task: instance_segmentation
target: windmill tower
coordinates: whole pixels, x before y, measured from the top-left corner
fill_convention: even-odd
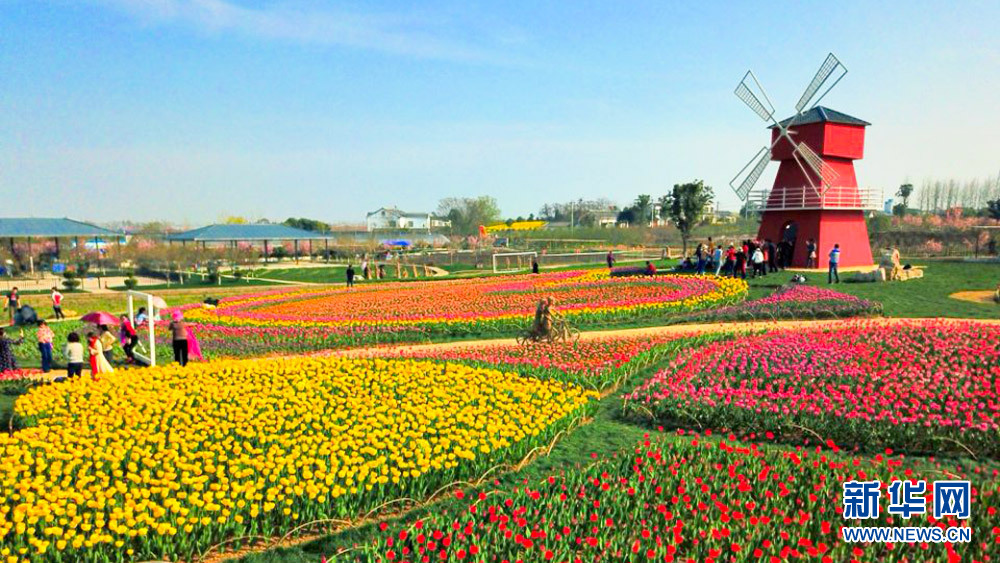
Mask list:
[[[734,93],[762,119],[770,124],[771,139],[729,183],[741,200],[749,200],[763,212],[758,238],[779,243],[783,241],[792,245],[792,267],[805,267],[807,260],[807,241],[811,239],[817,244],[818,268],[827,267],[829,251],[838,243],[841,250],[841,267],[868,266],[873,264],[864,211],[878,208],[881,202],[880,194],[858,187],[853,161],[863,157],[865,127],[870,123],[817,104],[848,72],[832,52],[827,57],[795,106],[796,114],[778,122],[772,103],[752,71],[747,71]],[[768,190],[753,189],[771,160],[780,162],[772,189]]]

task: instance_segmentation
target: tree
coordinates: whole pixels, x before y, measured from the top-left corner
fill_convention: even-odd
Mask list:
[[[451,222],[454,232],[464,235],[472,235],[477,233],[480,225],[486,226],[498,222],[501,216],[499,207],[495,198],[488,196],[481,196],[474,198],[445,198],[440,201],[438,207],[438,214],[447,217]]]
[[[761,211],[758,205],[752,200],[748,199],[741,207],[738,213],[740,217],[744,218],[748,218],[752,216],[757,217]]]
[[[659,206],[659,218],[663,220],[669,220],[669,208],[671,204],[669,195],[663,195],[658,198],[657,203]]]
[[[911,183],[901,184],[895,196],[902,198],[902,202],[893,207],[893,214],[899,216],[904,216],[908,207],[908,202],[909,198],[915,189]]]
[[[284,221],[284,225],[312,232],[329,232],[330,227],[327,223],[312,219],[304,218],[289,218]]]
[[[652,201],[652,197],[647,194],[641,194],[636,199],[633,205],[633,208],[638,222],[644,222],[649,218],[651,221]]]
[[[990,218],[996,220],[1000,220],[1000,199],[987,201],[987,212]]]
[[[669,217],[680,232],[682,239],[682,253],[686,255],[687,249],[687,243],[693,228],[703,220],[706,210],[712,203],[714,196],[712,188],[705,185],[702,180],[696,180],[690,183],[674,185],[672,192],[668,194],[669,210]]]
[[[622,223],[630,225],[636,223],[636,213],[634,207],[628,207],[621,210],[618,214],[616,219],[618,223]]]

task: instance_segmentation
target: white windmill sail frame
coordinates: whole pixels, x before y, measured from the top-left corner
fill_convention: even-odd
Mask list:
[[[826,57],[796,104],[796,114],[785,122],[787,126],[775,119],[775,109],[760,82],[751,70],[747,71],[735,89],[733,93],[763,120],[772,122],[778,133],[771,146],[760,150],[737,174],[730,182],[730,186],[741,200],[745,200],[761,176],[769,161],[774,146],[784,137],[793,146],[792,157],[813,189],[822,197],[830,188],[839,176],[835,169],[826,162],[803,142],[797,142],[791,137],[796,132],[791,129],[806,107],[815,107],[839,82],[847,74],[847,69],[831,51]],[[833,77],[833,82],[823,88]],[[760,156],[766,152],[766,158]]]
[[[821,65],[820,69],[817,71],[795,106],[799,116],[808,104],[811,108],[816,106],[826,95],[847,74],[847,69],[831,51]],[[810,102],[815,95],[832,76],[836,76],[834,82],[828,86],[819,97],[810,106]]]
[[[744,166],[730,182],[730,186],[734,190],[741,201],[745,201],[753,187],[757,182],[771,159],[771,149],[765,146]],[[742,176],[744,178],[737,187],[736,183]],[[744,173],[749,169],[749,171],[744,177]]]

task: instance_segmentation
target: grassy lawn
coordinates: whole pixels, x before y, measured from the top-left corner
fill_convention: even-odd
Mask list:
[[[312,283],[342,283],[346,281],[345,267],[333,266],[316,267],[261,269],[255,271],[253,275],[265,278],[279,280]]]
[[[123,312],[127,306],[126,294],[122,293],[64,293],[64,312],[75,311],[78,315],[93,311]],[[178,289],[175,284],[173,289],[156,290],[154,294],[163,297],[170,306],[177,306],[190,303],[203,301],[207,297],[222,297],[252,292],[256,289],[245,284],[241,286],[220,287],[216,286],[191,287]],[[42,316],[52,319],[51,301],[46,293],[45,295],[24,295],[23,302],[30,305]]]
[[[0,393],[0,432],[5,432],[7,429],[9,424],[9,420],[13,413],[13,408],[16,397],[6,394]]]
[[[904,282],[878,283],[842,283],[828,286],[826,273],[806,274],[807,284],[829,288],[881,303],[887,317],[941,317],[1000,318],[1000,306],[991,303],[983,304],[972,303],[949,298],[950,294],[961,291],[995,289],[1000,280],[1000,263],[969,263],[957,261],[927,261],[913,264],[919,266],[925,266],[923,278]],[[749,281],[751,288],[750,298],[760,297],[789,280],[793,274],[788,272],[780,272]],[[841,274],[841,280],[849,279],[853,274]]]
[[[228,277],[223,277],[221,282],[212,283],[202,276],[188,276],[183,283],[177,282],[165,283],[149,285],[143,285],[135,288],[139,291],[159,291],[169,289],[203,289],[208,290],[214,288],[243,288],[250,292],[254,286],[269,285],[275,285],[274,282],[254,279],[250,280],[246,279],[238,280]],[[111,289],[122,291],[126,289],[124,286],[113,286]]]

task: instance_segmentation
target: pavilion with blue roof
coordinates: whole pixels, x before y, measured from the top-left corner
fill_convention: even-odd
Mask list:
[[[91,241],[96,249],[109,240],[120,241],[121,233],[103,228],[92,224],[66,218],[30,218],[0,218],[0,240],[8,240],[11,254],[17,259],[18,254],[15,248],[15,240],[26,240],[28,244],[28,257],[34,256],[32,244],[37,240],[43,241],[51,239],[54,243],[55,249],[54,257],[58,258],[60,254],[60,239],[73,239],[76,248],[81,248],[80,240]],[[31,271],[35,269],[32,261],[31,266]]]
[[[298,241],[309,241],[322,240],[328,245],[329,235],[296,228],[281,224],[214,224],[187,231],[167,235],[166,239],[168,243],[179,242],[183,245],[189,242],[200,244],[204,247],[209,243],[220,244],[228,244],[235,247],[238,242],[250,242],[263,241],[265,259],[269,254],[269,241],[292,241],[294,245],[296,258],[298,254]]]

